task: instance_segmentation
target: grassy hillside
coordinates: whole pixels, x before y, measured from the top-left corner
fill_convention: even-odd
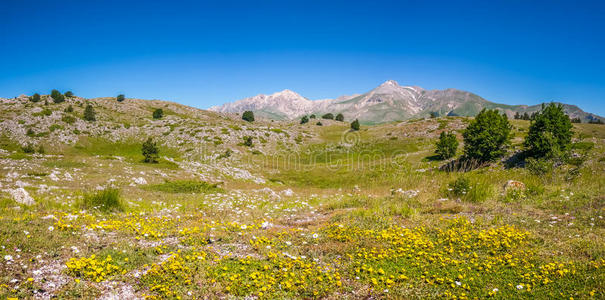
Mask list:
[[[30,104],[25,98],[0,102],[0,189],[0,297],[5,298],[163,298],[393,298],[397,299],[460,298],[604,299],[605,295],[605,220],[605,125],[574,124],[574,164],[566,164],[544,175],[535,175],[527,170],[500,162],[466,173],[447,173],[437,169],[445,162],[436,160],[433,146],[441,131],[455,132],[459,139],[470,118],[447,117],[365,126],[351,133],[348,123],[326,120],[318,127],[315,119],[306,124],[259,120],[249,123],[236,118],[167,102],[129,99],[120,104],[112,98],[76,99],[60,104]],[[144,163],[139,147],[148,136],[159,143],[160,163]],[[530,122],[512,119],[514,138],[508,157],[519,151]],[[86,102],[94,105],[98,120],[90,123],[81,119]],[[35,201],[30,205],[16,202],[20,187]],[[164,109],[164,118],[155,121],[151,116],[155,107]],[[44,153],[24,153],[28,144],[45,149]],[[510,180],[522,183],[523,188],[504,188]],[[245,136],[253,136],[251,148],[243,144]],[[74,112],[65,111],[70,104]]]

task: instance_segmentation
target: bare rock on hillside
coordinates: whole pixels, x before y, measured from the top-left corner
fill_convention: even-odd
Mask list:
[[[27,205],[31,205],[36,204],[34,200],[24,188],[19,188],[15,189],[9,190],[9,192],[14,200],[18,203],[20,204]]]

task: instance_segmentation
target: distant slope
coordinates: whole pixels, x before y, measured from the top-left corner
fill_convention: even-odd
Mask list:
[[[517,112],[522,114],[526,112],[530,114],[540,109],[541,105],[528,106],[524,105],[507,105],[490,102],[475,94],[455,89],[437,90],[426,90],[420,87],[412,86],[402,86],[392,80],[388,80],[376,88],[364,94],[349,96],[342,96],[335,99],[317,100],[310,100],[290,90],[286,90],[270,95],[259,95],[219,106],[212,107],[209,109],[217,112],[240,113],[247,110],[253,111],[259,116],[277,120],[297,118],[309,114],[342,113],[347,120],[358,119],[365,124],[380,123],[426,117],[433,113],[443,115],[474,116],[484,108],[497,109],[502,111],[511,117]],[[605,120],[599,116],[583,111],[575,105],[563,104],[566,112],[571,118],[579,118],[584,122],[596,119]]]

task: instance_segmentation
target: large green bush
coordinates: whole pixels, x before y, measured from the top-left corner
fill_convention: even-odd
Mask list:
[[[249,122],[253,122],[255,120],[254,115],[252,111],[245,111],[242,116],[242,119]]]
[[[163,110],[160,108],[158,108],[153,111],[153,118],[156,119],[160,119],[162,118],[164,114],[163,115]]]
[[[51,92],[51,98],[52,98],[54,103],[60,103],[65,101],[65,96],[57,90],[55,89],[54,88]]]
[[[84,195],[83,202],[84,208],[91,209],[101,210],[106,212],[115,210],[119,211],[123,210],[123,206],[122,202],[120,198],[120,190],[115,188],[107,188],[100,191],[88,193]]]
[[[300,123],[300,124],[304,124],[309,122],[309,119],[306,115],[302,117]]]
[[[355,131],[359,130],[360,128],[360,124],[358,120],[356,118],[351,124],[351,129]]]
[[[156,144],[150,136],[143,144],[142,147],[142,153],[145,158],[144,157],[144,162],[149,163],[156,163],[158,162],[159,154],[159,150]]]
[[[528,156],[539,158],[561,158],[567,155],[571,146],[571,138],[573,134],[571,122],[569,118],[564,112],[562,105],[552,103],[546,106],[543,105],[541,111],[534,115],[530,125],[528,134],[525,139],[524,143]]]
[[[117,101],[119,102],[123,102],[125,99],[125,95],[123,94],[119,94],[116,98]]]
[[[325,114],[321,117],[324,119],[334,119],[334,115],[332,113],[328,113],[326,114]]]
[[[83,119],[87,121],[91,121],[91,122],[96,120],[96,114],[92,105],[88,103],[84,111]]]
[[[464,141],[464,157],[471,159],[476,159],[480,161],[493,161],[504,154],[509,143],[510,137],[511,126],[506,115],[500,113],[496,110],[489,110],[483,109],[470,123],[463,133]]]
[[[457,148],[459,144],[454,133],[447,133],[444,131],[441,132],[439,140],[436,144],[436,148],[435,153],[442,159],[448,159],[455,156]]]
[[[344,121],[344,117],[342,113],[339,113],[335,118],[336,121],[342,121],[340,122]]]
[[[39,93],[37,93],[33,94],[30,98],[30,102],[31,101],[35,103],[39,102],[41,99],[41,97]]]

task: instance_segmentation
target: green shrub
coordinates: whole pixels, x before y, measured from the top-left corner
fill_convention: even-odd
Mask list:
[[[43,154],[45,153],[45,149],[43,145],[41,144],[40,144],[37,151],[39,154]]]
[[[360,125],[358,120],[357,119],[353,121],[350,125],[351,129],[355,131],[359,130],[360,129]]]
[[[441,132],[439,140],[436,144],[436,148],[435,153],[442,159],[448,159],[455,156],[458,145],[459,144],[456,138],[455,134],[451,133]]]
[[[73,110],[73,106],[70,104],[65,110],[65,112],[70,113],[71,113],[75,110]]]
[[[539,158],[559,158],[566,157],[569,152],[571,145],[571,139],[573,132],[571,131],[572,125],[569,118],[564,112],[562,105],[552,103],[546,106],[542,105],[542,110],[534,115],[526,137],[524,143],[528,156]]]
[[[448,185],[449,186],[450,194],[455,195],[453,196],[461,197],[467,194],[470,189],[470,181],[468,178],[464,177],[459,177]]]
[[[322,126],[323,124],[319,121],[315,124],[318,126]]]
[[[306,115],[302,117],[300,123],[300,124],[304,124],[309,122],[309,119]]]
[[[252,111],[245,111],[242,115],[242,119],[249,122],[253,122],[255,120],[254,115]]]
[[[326,114],[325,114],[321,117],[324,119],[334,119],[334,115],[332,113],[328,113]]]
[[[65,115],[62,117],[62,121],[68,124],[72,124],[75,123],[76,119],[75,117],[69,115]]]
[[[55,89],[54,88],[51,92],[51,98],[52,98],[54,103],[60,103],[65,101],[65,99],[64,95],[57,90]]]
[[[29,98],[31,102],[37,103],[38,102],[42,99],[41,98],[40,94],[36,93],[34,94]]]
[[[123,94],[119,94],[116,98],[117,101],[119,102],[123,102],[125,99],[125,95]]]
[[[251,147],[253,146],[253,137],[249,136],[244,136],[246,137],[243,137],[244,142],[243,143],[244,146]]]
[[[26,131],[26,135],[31,137],[35,136],[35,132],[32,128],[28,128],[27,133]]]
[[[482,161],[493,161],[504,154],[509,143],[511,126],[506,115],[500,113],[496,110],[489,110],[483,109],[467,127],[463,132],[464,142],[464,154],[466,158],[475,159]]]
[[[64,93],[64,95],[66,98],[70,98],[74,96],[74,95],[72,91],[68,91]]]
[[[210,184],[206,182],[202,181],[188,180],[178,180],[174,181],[167,181],[161,184],[149,185],[144,188],[146,189],[169,193],[208,193],[223,192],[223,189],[219,188],[217,184]]]
[[[316,119],[316,115],[314,114],[312,114],[308,117],[311,119]]]
[[[149,163],[156,163],[158,162],[159,154],[159,150],[156,144],[152,139],[150,136],[142,145],[142,153],[145,158],[144,157],[144,162]]]
[[[24,153],[35,153],[35,149],[33,145],[34,144],[29,143],[27,144],[22,146],[21,149]]]
[[[161,119],[163,116],[163,110],[160,108],[158,108],[153,111],[153,118],[156,119]]]
[[[335,118],[336,121],[342,121],[340,122],[344,121],[344,117],[342,113],[339,113]]]
[[[554,165],[553,161],[548,159],[542,158],[528,158],[525,162],[525,166],[526,168],[531,174],[536,175],[543,175],[549,173],[554,169]]]
[[[106,188],[106,189],[94,192],[86,193],[83,198],[83,207],[87,209],[94,209],[107,212],[112,211],[123,211],[123,205],[120,196],[120,190],[116,188]]]
[[[58,129],[63,129],[63,126],[62,126],[58,124],[51,124],[53,125],[49,126],[49,131],[52,132],[53,132]]]
[[[577,118],[574,118],[570,120],[572,124],[573,123],[582,123],[581,119],[579,117],[575,117]]]
[[[472,181],[466,177],[460,177],[449,184],[448,195],[458,197],[463,201],[477,203],[482,202],[492,195],[492,187],[487,181],[483,180],[478,180]]]
[[[92,105],[88,103],[84,111],[83,119],[91,122],[96,120],[96,114],[94,109]]]

